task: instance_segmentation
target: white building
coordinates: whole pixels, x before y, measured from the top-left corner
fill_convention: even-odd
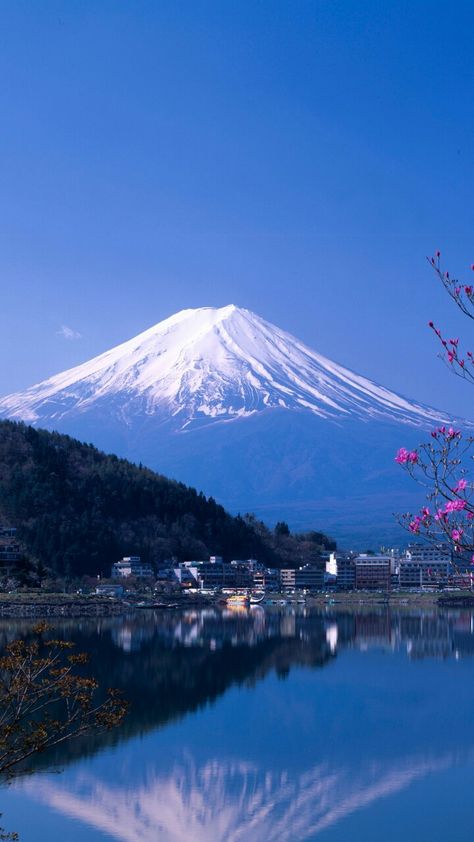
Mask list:
[[[448,544],[443,543],[435,544],[413,543],[408,546],[404,557],[399,562],[399,587],[403,589],[437,589],[447,586],[452,558],[451,551]]]
[[[137,578],[147,578],[154,577],[154,571],[151,565],[142,562],[140,556],[134,556],[130,557],[125,557],[112,565],[111,578],[128,578],[132,577]]]
[[[412,562],[439,562],[450,563],[452,559],[451,551],[448,545],[444,543],[432,544],[415,543],[408,545],[406,552],[406,560]]]

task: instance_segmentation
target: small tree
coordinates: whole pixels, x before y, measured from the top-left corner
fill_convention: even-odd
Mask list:
[[[427,488],[427,504],[417,514],[407,513],[401,516],[400,521],[413,535],[420,535],[431,541],[444,541],[451,545],[454,553],[474,552],[474,480],[472,468],[474,437],[450,425],[444,425],[432,430],[430,441],[424,443],[414,450],[400,449],[395,460],[404,467],[412,477]],[[474,354],[468,349],[463,355],[459,349],[459,338],[446,339],[431,320],[428,325],[434,332],[441,347],[440,357],[453,373],[474,384]],[[428,260],[452,300],[467,317],[474,319],[474,286],[462,283],[450,276],[449,272],[442,270],[439,251]],[[474,554],[470,561],[474,564]]]
[[[290,536],[290,531],[289,527],[287,523],[283,521],[280,521],[276,523],[274,530],[275,534],[277,537],[284,536]]]
[[[121,722],[128,708],[127,703],[117,690],[108,689],[103,700],[98,699],[98,682],[93,678],[82,675],[80,669],[87,661],[87,655],[74,652],[74,643],[46,637],[47,624],[36,625],[31,640],[16,640],[7,645],[0,659],[0,774],[6,776],[22,770],[31,757],[52,747],[79,736],[111,729]]]

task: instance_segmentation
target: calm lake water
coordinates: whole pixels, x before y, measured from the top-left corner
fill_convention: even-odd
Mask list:
[[[1,824],[20,833],[21,842],[120,840],[126,842],[363,842],[401,840],[466,842],[473,837],[472,793],[474,770],[474,617],[471,612],[434,613],[281,613],[258,608],[247,613],[209,611],[177,612],[143,612],[130,618],[61,622],[55,628],[91,654],[91,668],[106,686],[122,687],[133,705],[125,725],[116,733],[68,746],[55,757],[43,758],[37,772],[0,791]],[[28,623],[0,623],[0,643],[27,630]]]

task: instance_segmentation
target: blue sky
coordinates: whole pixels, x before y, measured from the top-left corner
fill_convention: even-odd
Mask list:
[[[474,7],[471,2],[292,0],[114,2],[20,2],[0,4],[0,276],[2,309],[0,395],[87,359],[184,307],[237,303],[290,331],[322,353],[403,393],[474,417],[474,392],[444,370],[426,323],[431,318],[469,342],[469,324],[450,305],[426,263],[425,255],[440,247],[452,273],[465,271],[474,260],[474,60],[473,55]]]

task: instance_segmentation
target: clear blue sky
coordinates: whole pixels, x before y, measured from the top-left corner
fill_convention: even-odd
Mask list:
[[[321,352],[397,390],[474,417],[474,391],[445,372],[426,324],[430,317],[446,326],[446,332],[467,335],[471,325],[455,313],[429,270],[424,256],[440,247],[452,271],[467,269],[474,260],[474,3],[337,0],[158,1],[24,2],[0,3],[0,276],[2,309],[0,395],[87,359],[182,308],[233,303],[247,307],[295,334]],[[61,335],[61,325],[82,336],[74,339]]]

